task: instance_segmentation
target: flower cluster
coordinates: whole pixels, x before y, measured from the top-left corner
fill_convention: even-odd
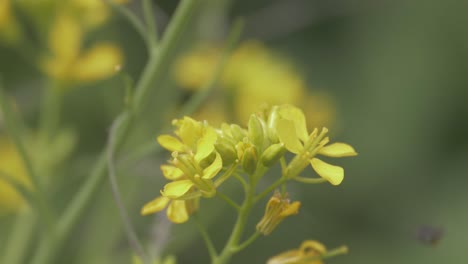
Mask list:
[[[319,154],[330,157],[340,157],[358,155],[350,145],[343,143],[328,144],[327,129],[322,127],[320,134],[316,128],[310,135],[307,131],[305,117],[301,110],[291,105],[280,105],[271,107],[265,106],[261,110],[250,116],[247,128],[243,128],[236,124],[228,124],[224,123],[218,128],[212,127],[206,122],[197,121],[189,117],[173,121],[176,136],[168,135],[162,135],[157,138],[160,145],[172,152],[171,158],[168,163],[161,166],[162,173],[170,182],[164,186],[160,196],[147,204],[142,208],[142,214],[146,215],[160,211],[167,207],[168,218],[175,223],[182,223],[187,221],[190,215],[197,210],[200,198],[210,198],[216,196],[218,187],[234,174],[247,176],[251,184],[257,182],[265,174],[267,170],[282,158],[284,162],[282,177],[286,180],[295,180],[301,182],[315,181],[320,178],[306,178],[298,175],[310,164],[320,177],[334,185],[340,184],[344,176],[344,170],[340,167],[329,164],[314,157]],[[289,204],[289,200],[280,195],[267,204],[266,214],[268,219],[258,226],[265,234],[270,233],[283,218],[297,212],[300,203]],[[287,165],[285,161],[285,151],[291,151],[295,156]],[[273,218],[273,223],[266,224]]]

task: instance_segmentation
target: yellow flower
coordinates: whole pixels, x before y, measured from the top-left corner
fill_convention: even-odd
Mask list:
[[[300,202],[296,201],[292,203],[290,201],[286,194],[284,195],[277,191],[276,190],[274,194],[270,199],[267,204],[264,215],[260,221],[256,226],[257,230],[264,235],[270,234],[286,217],[297,214],[300,206]]]
[[[319,259],[314,259],[315,257],[319,257],[326,253],[326,249],[324,245],[317,241],[311,240],[307,240],[302,243],[299,249],[290,250],[273,257],[267,261],[267,264],[322,264],[323,262]]]
[[[32,187],[28,179],[24,164],[21,158],[12,142],[6,138],[2,137],[0,139],[0,172],[8,175],[12,177],[20,183],[24,185],[29,188]],[[22,197],[17,193],[13,187],[6,182],[0,179],[0,214],[12,212],[17,210],[21,208],[25,203]]]
[[[183,119],[172,122],[177,128],[175,132],[178,137],[167,135],[162,135],[157,138],[158,142],[165,148],[173,152],[169,165],[162,165],[161,168],[164,176],[172,182],[165,185],[161,192],[161,196],[150,202],[145,205],[142,210],[143,215],[159,212],[168,206],[167,213],[169,219],[175,223],[182,223],[188,220],[190,214],[194,212],[198,206],[198,201],[200,197],[213,197],[216,193],[216,185],[213,181],[213,179],[223,167],[222,159],[219,153],[215,151],[215,143],[217,139],[217,134],[215,130],[206,123],[198,122],[188,117],[184,117]]]
[[[94,81],[109,77],[114,74],[117,66],[121,65],[122,61],[122,55],[119,49],[115,45],[104,43],[99,43],[84,51],[80,50],[84,36],[84,31],[78,20],[65,12],[59,15],[55,20],[48,36],[48,45],[51,55],[44,58],[41,62],[41,67],[44,72],[50,76],[59,80],[78,81]]]
[[[328,128],[323,128],[319,135],[317,129],[314,129],[312,133],[308,134],[304,113],[299,109],[290,105],[283,105],[276,108],[272,114],[275,120],[274,124],[277,131],[278,138],[285,146],[285,148],[296,155],[295,159],[288,165],[288,177],[294,178],[310,163],[313,169],[322,177],[334,185],[339,185],[342,181],[344,177],[344,171],[342,167],[332,165],[314,157],[318,154],[330,157],[341,157],[356,156],[357,154],[353,147],[344,143],[335,143],[325,146],[329,141],[328,137],[325,137],[328,131]]]
[[[205,84],[209,81],[213,74],[218,60],[219,60],[220,54],[219,49],[211,46],[203,46],[185,55],[178,58],[175,63],[174,76],[180,86],[189,90],[198,90],[204,87]]]

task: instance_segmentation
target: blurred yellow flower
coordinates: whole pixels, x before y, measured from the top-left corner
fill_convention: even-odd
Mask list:
[[[11,0],[0,0],[0,41],[10,44],[16,43],[21,37],[21,32],[11,6]]]
[[[82,51],[81,48],[84,33],[79,21],[65,13],[59,15],[54,22],[49,34],[48,43],[51,55],[44,58],[41,65],[44,72],[50,76],[59,80],[74,81],[94,81],[109,77],[115,73],[115,68],[122,63],[122,55],[119,49],[115,45],[104,43],[100,43],[96,44],[87,50]]]
[[[108,4],[106,4],[104,0],[72,0],[70,4],[72,5],[74,10],[78,12],[82,18],[82,20],[86,26],[92,28],[100,25],[106,21],[112,12],[109,8]],[[118,4],[125,4],[129,2],[129,0],[110,0]]]
[[[257,110],[264,103],[271,105],[280,104],[293,104],[303,107],[310,118],[310,125],[321,126],[327,126],[331,124],[335,116],[333,100],[324,94],[309,92],[303,78],[288,60],[274,53],[258,41],[252,40],[243,43],[233,52],[226,65],[219,84],[224,90],[224,96],[207,104],[196,114],[197,118],[208,120],[214,124],[219,124],[219,122],[212,122],[221,119],[225,120],[234,117],[234,121],[246,122],[251,114]],[[181,87],[193,91],[203,88],[212,77],[220,57],[220,49],[215,45],[203,45],[182,56],[176,61],[174,69],[174,78]],[[216,101],[224,101],[224,105],[217,111],[210,111],[205,109],[214,109],[211,104]],[[219,117],[224,114],[224,118]]]
[[[195,51],[187,54],[177,60],[175,64],[174,73],[175,80],[184,88],[190,90],[197,90],[202,89],[204,85],[211,77],[215,70],[216,64],[219,59],[220,54],[218,49],[214,47],[210,46],[201,46]]]
[[[0,172],[12,177],[20,183],[29,188],[31,187],[23,162],[15,147],[11,141],[5,137],[1,136],[0,139]],[[16,192],[13,187],[6,182],[0,179],[0,214],[10,213],[17,210],[26,204],[21,195]]]

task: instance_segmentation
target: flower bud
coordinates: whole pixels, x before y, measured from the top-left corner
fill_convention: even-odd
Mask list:
[[[256,115],[252,114],[249,119],[248,126],[248,137],[251,142],[260,149],[262,149],[264,141],[264,133],[263,126],[261,121]]]
[[[283,197],[277,190],[274,194],[270,199],[267,204],[264,216],[256,226],[257,231],[265,235],[270,234],[286,217],[297,214],[300,206],[300,202],[298,201],[291,203],[286,193]]]
[[[261,161],[263,165],[267,167],[271,167],[273,165],[285,154],[286,150],[283,143],[278,143],[270,146],[262,153],[261,157]]]
[[[245,172],[246,172],[250,175],[251,175],[255,172],[258,159],[257,158],[257,152],[254,146],[250,146],[244,150],[241,161],[242,166]]]
[[[225,138],[218,138],[218,140],[215,144],[215,147],[221,156],[224,164],[232,164],[237,158],[237,152],[234,144],[233,144],[228,140]]]
[[[239,126],[240,125],[233,124],[231,126],[230,124],[231,131],[233,138],[237,141],[242,141],[247,135],[246,131]]]

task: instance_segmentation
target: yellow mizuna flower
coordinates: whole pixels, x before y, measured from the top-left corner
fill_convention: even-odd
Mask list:
[[[324,245],[317,241],[311,240],[307,240],[302,243],[299,249],[289,250],[271,258],[267,262],[267,264],[322,264],[323,262],[319,259],[314,258],[319,257],[326,253],[326,249]]]
[[[284,144],[285,148],[296,155],[287,168],[287,177],[294,178],[310,163],[312,167],[317,173],[320,176],[334,185],[339,185],[342,181],[344,177],[344,171],[342,167],[332,165],[314,157],[318,154],[330,157],[341,157],[356,156],[357,154],[353,147],[344,143],[335,143],[328,145],[329,139],[326,135],[329,129],[323,127],[319,135],[317,129],[314,129],[312,133],[308,134],[304,113],[299,109],[290,105],[283,105],[276,108],[272,113],[275,127],[279,140]]]
[[[0,141],[0,173],[4,173],[8,175],[15,178],[18,182],[23,184],[29,188],[31,187],[27,175],[23,161],[17,151],[16,148],[11,141],[1,136]],[[17,210],[21,208],[25,203],[23,199],[20,194],[18,194],[14,188],[6,182],[0,179],[0,214],[12,212]]]
[[[59,80],[72,81],[94,81],[109,77],[115,73],[116,69],[122,62],[122,55],[120,50],[114,45],[105,43],[99,43],[84,51],[81,50],[84,33],[79,21],[67,13],[63,13],[56,18],[49,33],[48,40],[48,44],[51,55],[46,57],[41,64],[43,71],[50,76]]]
[[[216,185],[213,179],[223,167],[222,159],[219,153],[215,151],[215,143],[217,139],[217,135],[216,131],[205,123],[196,121],[188,117],[172,122],[177,128],[175,132],[178,137],[167,135],[159,136],[157,140],[163,147],[173,152],[169,165],[162,165],[161,168],[164,176],[172,182],[165,185],[161,192],[161,196],[145,205],[142,210],[143,215],[159,212],[168,206],[167,214],[169,219],[175,223],[182,223],[188,220],[190,214],[195,211],[200,197],[213,197],[216,193]]]
[[[256,226],[257,231],[258,231],[264,235],[270,234],[286,217],[297,214],[299,210],[301,203],[298,201],[291,203],[287,195],[282,195],[279,191],[275,191],[274,195],[270,199],[267,204],[264,215],[260,221]]]

